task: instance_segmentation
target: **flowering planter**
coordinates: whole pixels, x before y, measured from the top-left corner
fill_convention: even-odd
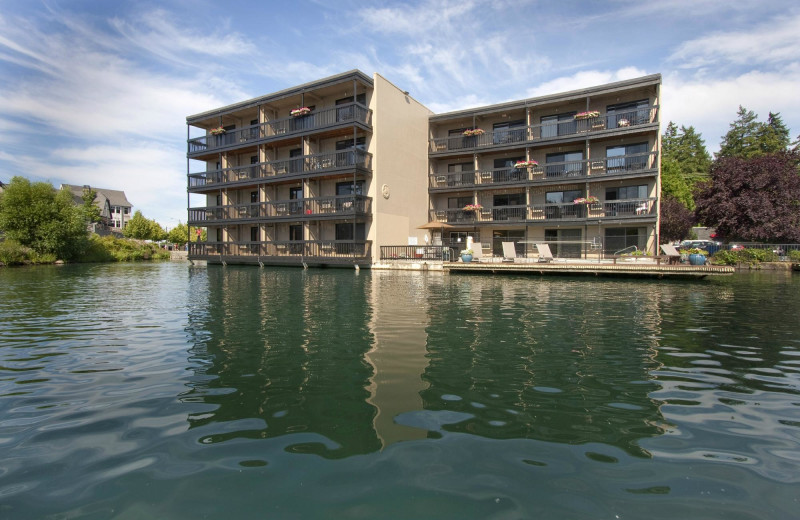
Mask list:
[[[461,258],[462,262],[466,263],[470,263],[473,258],[473,255],[463,254],[462,253]]]

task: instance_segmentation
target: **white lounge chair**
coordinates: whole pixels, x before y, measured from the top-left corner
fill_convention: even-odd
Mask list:
[[[548,244],[536,243],[536,247],[539,254],[538,262],[553,262],[554,258]]]
[[[676,264],[680,262],[681,255],[680,254],[673,245],[665,244],[661,244],[661,249],[666,256],[668,260],[669,264]]]
[[[504,259],[503,257],[503,261],[513,262],[517,257],[515,246],[514,242],[503,242],[502,244]]]

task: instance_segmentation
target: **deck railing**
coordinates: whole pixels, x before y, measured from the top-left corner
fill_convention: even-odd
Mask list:
[[[217,221],[224,222],[234,220],[267,219],[288,219],[334,217],[349,217],[369,214],[371,210],[371,198],[359,195],[345,195],[341,196],[329,196],[232,205],[189,208],[188,222],[195,223]]]
[[[188,174],[190,188],[203,188],[212,185],[216,186],[224,184],[244,181],[265,180],[309,173],[325,173],[343,169],[361,168],[370,171],[372,163],[372,154],[357,148],[351,148],[346,150],[308,155],[287,159],[263,162],[244,166],[226,168],[212,171]]]
[[[307,241],[251,241],[229,242],[195,242],[189,243],[189,255],[197,257],[210,256],[280,257],[347,259],[369,259],[371,255],[371,241],[365,240],[311,240]]]
[[[385,260],[398,261],[402,260],[415,261],[449,261],[454,257],[453,248],[445,246],[380,246],[380,259]]]
[[[442,152],[457,151],[552,139],[556,139],[574,135],[595,133],[612,129],[623,129],[658,122],[658,105],[654,106],[604,114],[591,118],[574,119],[567,121],[556,121],[515,128],[490,131],[485,131],[480,135],[465,136],[460,134],[443,137],[437,137],[430,139],[430,146],[431,152]]]
[[[359,123],[370,126],[372,118],[372,111],[359,103],[350,103],[333,107],[320,109],[303,116],[288,117],[277,119],[267,122],[235,129],[216,135],[210,134],[188,140],[188,154],[208,152],[212,150],[240,146],[246,146],[265,140],[284,137],[332,127],[340,124]]]
[[[547,163],[525,168],[506,167],[502,168],[481,169],[477,171],[438,173],[430,175],[430,188],[457,188],[480,186],[566,179],[570,181],[598,176],[621,175],[634,175],[646,170],[656,168],[657,152],[649,152],[621,156],[594,158],[590,160],[585,160]]]
[[[492,206],[485,206],[478,210],[449,209],[431,210],[430,215],[430,221],[435,222],[472,224],[480,222],[535,221],[581,220],[594,219],[642,218],[655,216],[658,198],[647,198],[643,199],[632,199],[601,201],[593,204],[555,203],[524,205]]]

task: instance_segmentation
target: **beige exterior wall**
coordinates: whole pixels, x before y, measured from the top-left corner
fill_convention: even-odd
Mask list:
[[[381,245],[406,245],[410,237],[416,237],[419,244],[424,244],[425,231],[417,228],[428,222],[428,117],[433,113],[377,73],[374,76],[374,87],[372,100],[373,118],[373,133],[368,152],[373,153],[373,177],[368,189],[368,196],[372,197],[373,205],[372,223],[368,231],[367,239],[373,241],[373,262],[379,258]],[[384,195],[384,185],[388,191],[388,199]]]

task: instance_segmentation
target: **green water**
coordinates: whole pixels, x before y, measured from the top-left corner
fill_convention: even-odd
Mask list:
[[[0,518],[185,519],[211,518],[494,519],[673,519],[677,518],[800,519],[800,275],[752,274],[698,282],[463,275],[243,267],[190,268],[182,263],[0,269]]]

